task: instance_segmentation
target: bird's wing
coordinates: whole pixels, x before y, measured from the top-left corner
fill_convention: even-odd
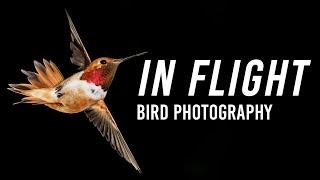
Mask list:
[[[70,28],[71,33],[71,37],[70,48],[72,52],[72,56],[70,59],[72,63],[79,66],[79,69],[83,70],[87,66],[91,63],[91,60],[88,53],[87,52],[75,27],[70,16],[66,10],[66,13],[68,20]]]
[[[135,159],[124,139],[120,131],[117,126],[117,125],[103,100],[99,100],[96,104],[92,106],[87,110],[85,112],[90,121],[94,124],[95,127],[99,130],[103,137],[105,137],[112,147],[114,149],[118,152],[119,155],[125,159],[134,166],[135,169],[141,173],[141,169],[139,168],[138,164]]]

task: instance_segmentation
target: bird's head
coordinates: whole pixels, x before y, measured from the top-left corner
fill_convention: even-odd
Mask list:
[[[83,75],[81,77],[82,80],[85,80],[90,83],[94,83],[97,86],[101,86],[104,90],[108,90],[109,86],[110,86],[115,75],[117,69],[120,64],[134,57],[140,56],[145,54],[148,52],[144,52],[142,53],[141,53],[124,58],[116,59],[112,58],[104,57],[99,58],[91,62],[88,66],[84,71]]]

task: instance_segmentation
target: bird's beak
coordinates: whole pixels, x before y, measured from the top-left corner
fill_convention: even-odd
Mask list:
[[[133,55],[123,58],[119,59],[117,59],[113,62],[121,63],[126,61],[135,57],[141,56],[149,52],[143,52],[141,53],[140,53]]]

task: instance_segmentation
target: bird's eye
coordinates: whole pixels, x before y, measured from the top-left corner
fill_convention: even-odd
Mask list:
[[[105,60],[101,60],[100,63],[103,64],[107,64],[107,61]]]

